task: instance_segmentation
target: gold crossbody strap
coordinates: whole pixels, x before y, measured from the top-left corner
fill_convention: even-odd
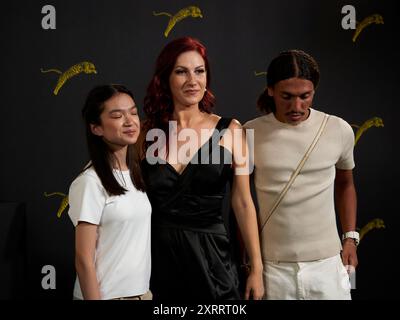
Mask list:
[[[330,115],[325,114],[324,118],[318,131],[313,141],[309,147],[307,151],[298,165],[296,169],[292,174],[289,180],[279,195],[273,206],[270,211],[265,220],[261,225],[260,232],[262,232],[266,224],[279,205],[296,178],[303,167],[309,156],[315,147],[326,126],[329,116]]]

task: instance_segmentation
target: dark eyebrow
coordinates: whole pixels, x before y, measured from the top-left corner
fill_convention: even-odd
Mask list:
[[[187,70],[188,68],[183,66],[179,66],[179,65],[175,67],[175,69],[180,68]],[[204,65],[200,65],[200,66],[195,67],[195,69],[204,68],[206,67]]]
[[[282,91],[282,94],[290,96],[295,96],[297,95],[293,95],[292,93],[284,91]],[[312,93],[312,90],[308,91],[307,91],[300,94],[298,96],[301,96]]]
[[[113,109],[108,113],[122,112],[125,110],[119,109]],[[135,104],[134,106],[130,107],[129,110],[130,111],[138,108],[136,106]]]

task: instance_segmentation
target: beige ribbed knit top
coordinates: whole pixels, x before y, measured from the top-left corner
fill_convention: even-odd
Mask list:
[[[317,260],[333,256],[339,253],[341,249],[341,244],[337,229],[334,202],[334,190],[335,168],[349,170],[354,168],[353,150],[354,146],[354,134],[350,125],[341,118],[331,115],[325,129],[318,143],[288,192],[274,213],[265,226],[261,235],[261,246],[264,260],[297,262]],[[259,220],[264,221],[279,194],[287,182],[313,140],[323,120],[324,113],[311,108],[309,117],[297,125],[291,125],[278,121],[272,113],[247,122],[244,127],[248,129],[254,129],[254,148],[255,182],[256,191],[259,208]]]

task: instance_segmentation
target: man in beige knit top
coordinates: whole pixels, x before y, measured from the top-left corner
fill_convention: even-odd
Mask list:
[[[304,51],[293,50],[280,53],[271,63],[267,71],[267,87],[258,100],[258,106],[266,115],[247,122],[244,127],[250,129],[254,129],[254,144],[255,184],[259,208],[259,218],[261,230],[261,240],[264,268],[265,299],[351,299],[349,273],[354,271],[357,264],[356,247],[358,243],[358,234],[355,230],[356,224],[356,193],[353,181],[352,170],[354,166],[353,152],[354,134],[349,124],[340,118],[311,108],[314,95],[319,79],[319,69],[315,60]],[[276,202],[315,139],[317,143],[277,207]],[[340,220],[343,235],[339,237],[336,223],[335,204]],[[327,120],[325,127],[323,124],[325,116]],[[317,132],[323,130],[318,139]],[[275,205],[276,209],[271,214],[271,210]]]

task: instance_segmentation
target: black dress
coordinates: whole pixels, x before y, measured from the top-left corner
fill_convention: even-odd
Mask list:
[[[233,171],[231,164],[232,155],[227,149],[218,144],[221,131],[229,126],[231,119],[221,118],[218,123],[211,138],[197,152],[192,160],[197,159],[197,164],[191,160],[180,175],[169,163],[159,164],[151,164],[145,159],[143,163],[143,172],[147,187],[147,191],[152,207],[152,264],[151,287],[155,300],[172,301],[190,301],[240,299],[238,274],[237,267],[232,258],[232,252],[222,213],[224,196],[226,191],[226,186],[232,177]],[[214,161],[219,157],[220,161]]]

